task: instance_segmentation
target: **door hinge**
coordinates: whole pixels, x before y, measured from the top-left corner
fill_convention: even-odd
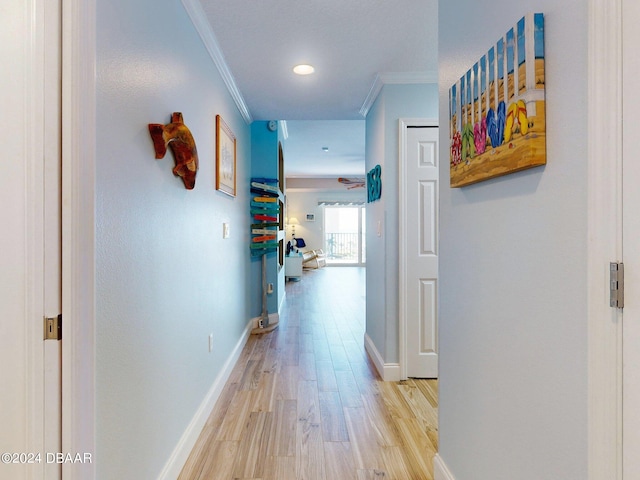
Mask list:
[[[623,308],[624,306],[624,264],[620,263],[610,262],[610,307]]]
[[[60,314],[55,317],[44,317],[44,340],[62,340],[62,315]]]

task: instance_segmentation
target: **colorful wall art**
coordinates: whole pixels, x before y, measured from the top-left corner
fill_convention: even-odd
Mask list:
[[[546,164],[545,80],[544,53],[544,18],[542,13],[526,15],[501,37],[449,90],[450,134],[450,187],[460,187],[526,169]]]

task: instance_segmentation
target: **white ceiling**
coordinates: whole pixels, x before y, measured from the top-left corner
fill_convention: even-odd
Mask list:
[[[351,177],[364,176],[365,142],[365,120],[323,120],[317,121],[303,120],[287,122],[287,129],[289,136],[286,142],[285,167],[287,177],[333,177],[338,176]],[[329,149],[324,152],[323,148]]]
[[[364,173],[364,115],[385,79],[397,83],[437,79],[437,0],[199,0],[232,76],[252,120],[287,120],[288,137],[285,153],[286,176],[345,176]],[[296,76],[291,69],[298,63],[311,63],[317,71],[309,76]],[[330,147],[327,154],[321,151],[322,146]]]

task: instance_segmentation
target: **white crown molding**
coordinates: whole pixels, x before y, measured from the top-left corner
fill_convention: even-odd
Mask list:
[[[284,140],[287,140],[288,138],[288,132],[287,121],[285,120],[281,120],[279,121],[282,132],[282,133]]]
[[[368,94],[359,112],[363,117],[366,117],[370,109],[377,98],[383,86],[383,83],[379,75],[377,75]]]
[[[423,84],[438,83],[438,77],[437,73],[415,72],[389,72],[387,73],[380,73],[379,76],[383,83],[384,84]]]
[[[377,98],[384,84],[438,84],[438,77],[437,73],[412,72],[388,72],[377,74],[372,86],[359,112],[365,118],[370,109]]]
[[[199,1],[197,0],[181,0],[184,7],[207,50],[219,71],[228,90],[246,123],[250,124],[253,120],[248,108],[231,72],[227,64],[211,26],[207,20],[206,15]]]

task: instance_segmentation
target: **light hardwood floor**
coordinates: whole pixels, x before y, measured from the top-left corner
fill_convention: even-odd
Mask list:
[[[254,479],[267,480],[363,480],[368,479],[433,480],[432,458],[437,450],[437,380],[381,381],[364,349],[364,268],[338,267],[305,271],[301,282],[287,282],[285,303],[278,328],[269,334],[251,336],[195,446],[180,475],[179,480],[211,479],[216,480]]]

